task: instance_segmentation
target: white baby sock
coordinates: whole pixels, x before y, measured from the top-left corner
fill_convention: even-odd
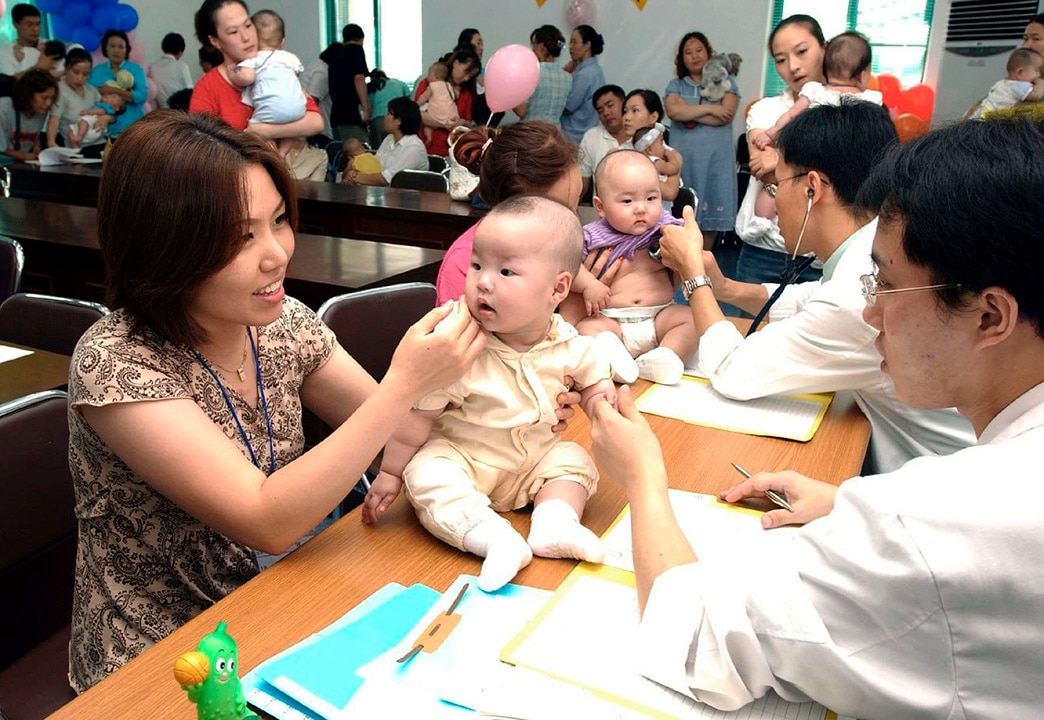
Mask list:
[[[625,384],[632,384],[639,376],[639,368],[619,337],[610,331],[604,331],[595,336],[595,342],[600,354],[610,361],[614,381]]]
[[[492,592],[504,586],[523,568],[531,562],[533,554],[526,542],[518,532],[505,520],[499,517],[484,520],[470,530],[463,539],[464,548],[470,552],[485,558],[478,580],[478,585],[483,591]]]
[[[592,532],[580,523],[580,519],[575,511],[566,501],[559,499],[549,499],[535,506],[532,515],[530,532],[528,538],[528,545],[537,556],[552,558],[573,558],[601,564],[604,558],[604,548],[600,539]]]
[[[668,348],[660,346],[653,349],[637,357],[635,361],[639,371],[639,377],[654,382],[667,385],[672,385],[677,383],[681,380],[684,369],[684,364],[677,354]]]

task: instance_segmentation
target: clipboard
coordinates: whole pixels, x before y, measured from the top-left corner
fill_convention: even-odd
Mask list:
[[[638,629],[638,605],[634,574],[617,568],[580,563],[527,625],[501,651],[501,661],[548,675],[560,681],[577,685],[614,704],[656,719],[697,718],[771,720],[796,717],[811,720],[837,720],[837,715],[815,703],[790,703],[771,693],[735,712],[720,711],[645,678],[631,662],[638,654],[631,652]]]
[[[777,395],[743,401],[732,400],[720,395],[706,378],[685,375],[678,384],[671,386],[653,385],[634,401],[637,409],[642,412],[681,420],[685,422],[727,431],[760,436],[776,437],[804,442],[811,440],[822,421],[833,397],[832,393]]]

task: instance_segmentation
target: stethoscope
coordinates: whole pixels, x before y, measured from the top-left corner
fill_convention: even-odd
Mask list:
[[[813,204],[814,190],[810,187],[807,192],[808,199],[806,211],[792,255],[785,260],[784,269],[780,276],[780,283],[760,310],[753,320],[746,334],[748,337],[755,332],[774,304],[782,294],[786,287],[795,282],[800,276],[816,259],[813,253],[798,261],[797,257],[799,249],[810,215]]]

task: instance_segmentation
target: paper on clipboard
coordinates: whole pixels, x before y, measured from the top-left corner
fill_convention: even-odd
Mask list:
[[[706,379],[685,375],[678,384],[671,386],[653,385],[636,400],[636,407],[642,412],[681,420],[690,423],[739,433],[788,439],[806,442],[814,436],[831,402],[832,394],[777,395],[745,401],[730,400],[717,393]]]
[[[707,550],[713,551],[726,537],[731,548],[761,542],[784,542],[794,530],[790,528],[774,529],[768,536],[760,523],[761,511],[720,502],[715,496],[672,489],[668,491],[674,514],[688,542],[698,556],[704,555]],[[630,509],[627,505],[602,536],[603,545],[606,552],[604,564],[630,572],[634,572],[631,539]]]
[[[503,661],[550,675],[559,680],[579,685],[639,716],[657,718],[698,718],[766,720],[822,720],[835,716],[816,703],[797,704],[788,702],[771,693],[736,712],[722,712],[643,677],[637,666],[638,601],[633,573],[610,567],[581,563],[558,588],[548,602],[525,628],[505,646],[501,654]]]

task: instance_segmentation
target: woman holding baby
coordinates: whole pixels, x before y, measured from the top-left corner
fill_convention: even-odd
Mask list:
[[[254,108],[242,103],[242,90],[233,85],[230,78],[230,68],[257,54],[258,46],[257,32],[246,4],[241,0],[205,0],[195,15],[195,28],[197,37],[203,46],[216,48],[222,52],[224,62],[206,73],[195,85],[190,103],[190,112],[203,112],[220,118],[237,130],[246,130]],[[306,111],[304,117],[292,122],[279,124],[259,123],[250,124],[250,130],[268,139],[309,137],[323,131],[324,123],[315,100],[306,94]]]
[[[680,41],[675,61],[676,77],[669,82],[664,93],[666,112],[672,123],[671,141],[683,158],[682,183],[696,192],[698,199],[697,217],[703,233],[705,249],[711,249],[718,232],[731,230],[734,226],[737,203],[737,191],[731,123],[737,110],[739,99],[738,87],[732,74],[727,77],[727,90],[722,96],[715,98],[702,95],[704,67],[713,54],[713,48],[708,38],[702,32],[694,31],[686,34]]]
[[[746,282],[778,282],[785,266],[787,255],[774,211],[766,212],[764,183],[776,183],[775,170],[779,155],[772,146],[761,151],[749,141],[774,125],[781,115],[792,107],[802,87],[809,81],[824,82],[823,63],[826,40],[818,21],[807,15],[792,15],[782,20],[773,30],[769,37],[768,48],[777,72],[787,87],[780,95],[763,98],[750,107],[746,119],[746,136],[749,146],[751,178],[735,222],[735,230],[743,242],[736,268],[736,279]],[[809,267],[800,276],[801,281],[810,281],[819,277],[822,272]]]

